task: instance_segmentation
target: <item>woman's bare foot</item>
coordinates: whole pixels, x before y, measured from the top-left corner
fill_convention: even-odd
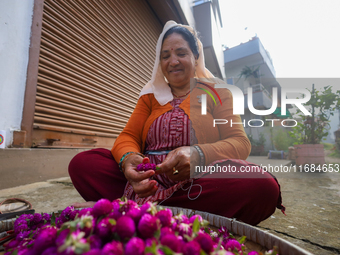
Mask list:
[[[86,202],[78,203],[74,203],[70,206],[73,206],[75,208],[86,208],[93,207],[96,202],[92,201],[90,201]]]

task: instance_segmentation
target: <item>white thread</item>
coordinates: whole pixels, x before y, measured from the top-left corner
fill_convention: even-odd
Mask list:
[[[194,200],[195,200],[199,197],[201,193],[203,188],[202,187],[201,185],[197,184],[193,185],[193,179],[191,179],[191,183],[190,187],[186,188],[188,189],[183,189],[183,187],[180,188],[184,191],[188,190],[188,199],[193,201]],[[191,188],[194,186],[198,186],[200,187],[200,191],[198,195],[194,198],[190,198],[190,194]]]

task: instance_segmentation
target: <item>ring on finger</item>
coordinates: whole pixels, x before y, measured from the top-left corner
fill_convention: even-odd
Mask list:
[[[176,167],[173,167],[173,175],[176,175],[180,172],[174,168]]]

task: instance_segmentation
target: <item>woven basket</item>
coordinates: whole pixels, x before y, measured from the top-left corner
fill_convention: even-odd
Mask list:
[[[262,230],[248,224],[242,223],[236,220],[205,212],[188,209],[184,208],[174,207],[163,207],[168,208],[173,212],[174,215],[181,213],[181,212],[189,217],[195,214],[199,214],[206,220],[214,227],[219,228],[224,226],[234,234],[241,236],[246,236],[248,240],[260,245],[267,250],[271,250],[274,246],[278,247],[278,251],[280,255],[313,255],[313,254],[283,239],[272,234],[266,232]],[[10,219],[8,220],[0,221],[0,233],[9,230],[13,229],[15,219]],[[59,212],[54,212],[57,214]]]
[[[213,226],[219,228],[225,226],[229,230],[236,235],[242,236],[246,236],[248,241],[249,240],[253,242],[259,244],[267,250],[271,250],[274,246],[278,247],[278,251],[280,255],[313,255],[313,254],[283,239],[272,234],[266,232],[262,230],[248,224],[242,223],[236,220],[205,212],[182,208],[174,207],[165,207],[171,209],[174,215],[178,214],[181,212],[187,216],[191,216],[195,214],[199,214]]]

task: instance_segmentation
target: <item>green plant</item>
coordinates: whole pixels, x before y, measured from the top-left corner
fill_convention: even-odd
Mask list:
[[[259,72],[260,66],[254,67],[244,66],[239,75],[239,77],[237,81],[236,80],[236,84],[243,76],[246,80],[250,77],[253,77],[257,79],[258,78],[260,77]]]
[[[295,140],[294,144],[320,144],[324,138],[328,136],[328,130],[330,129],[329,122],[330,117],[334,114],[334,110],[340,106],[340,90],[333,94],[331,86],[326,86],[323,91],[315,90],[313,83],[313,88],[311,92],[311,99],[304,105],[312,114],[312,116],[306,116],[299,110],[297,112],[301,118],[302,122],[297,122],[296,126],[292,128],[292,131],[288,134]]]
[[[255,140],[251,134],[247,134],[249,140],[252,146],[264,146],[266,141],[265,137],[263,133],[260,133],[259,135],[259,139],[256,140],[256,138]]]
[[[284,151],[288,151],[289,146],[292,146],[294,142],[292,138],[290,136],[288,132],[281,129],[276,129],[273,136],[273,143],[276,150]]]

